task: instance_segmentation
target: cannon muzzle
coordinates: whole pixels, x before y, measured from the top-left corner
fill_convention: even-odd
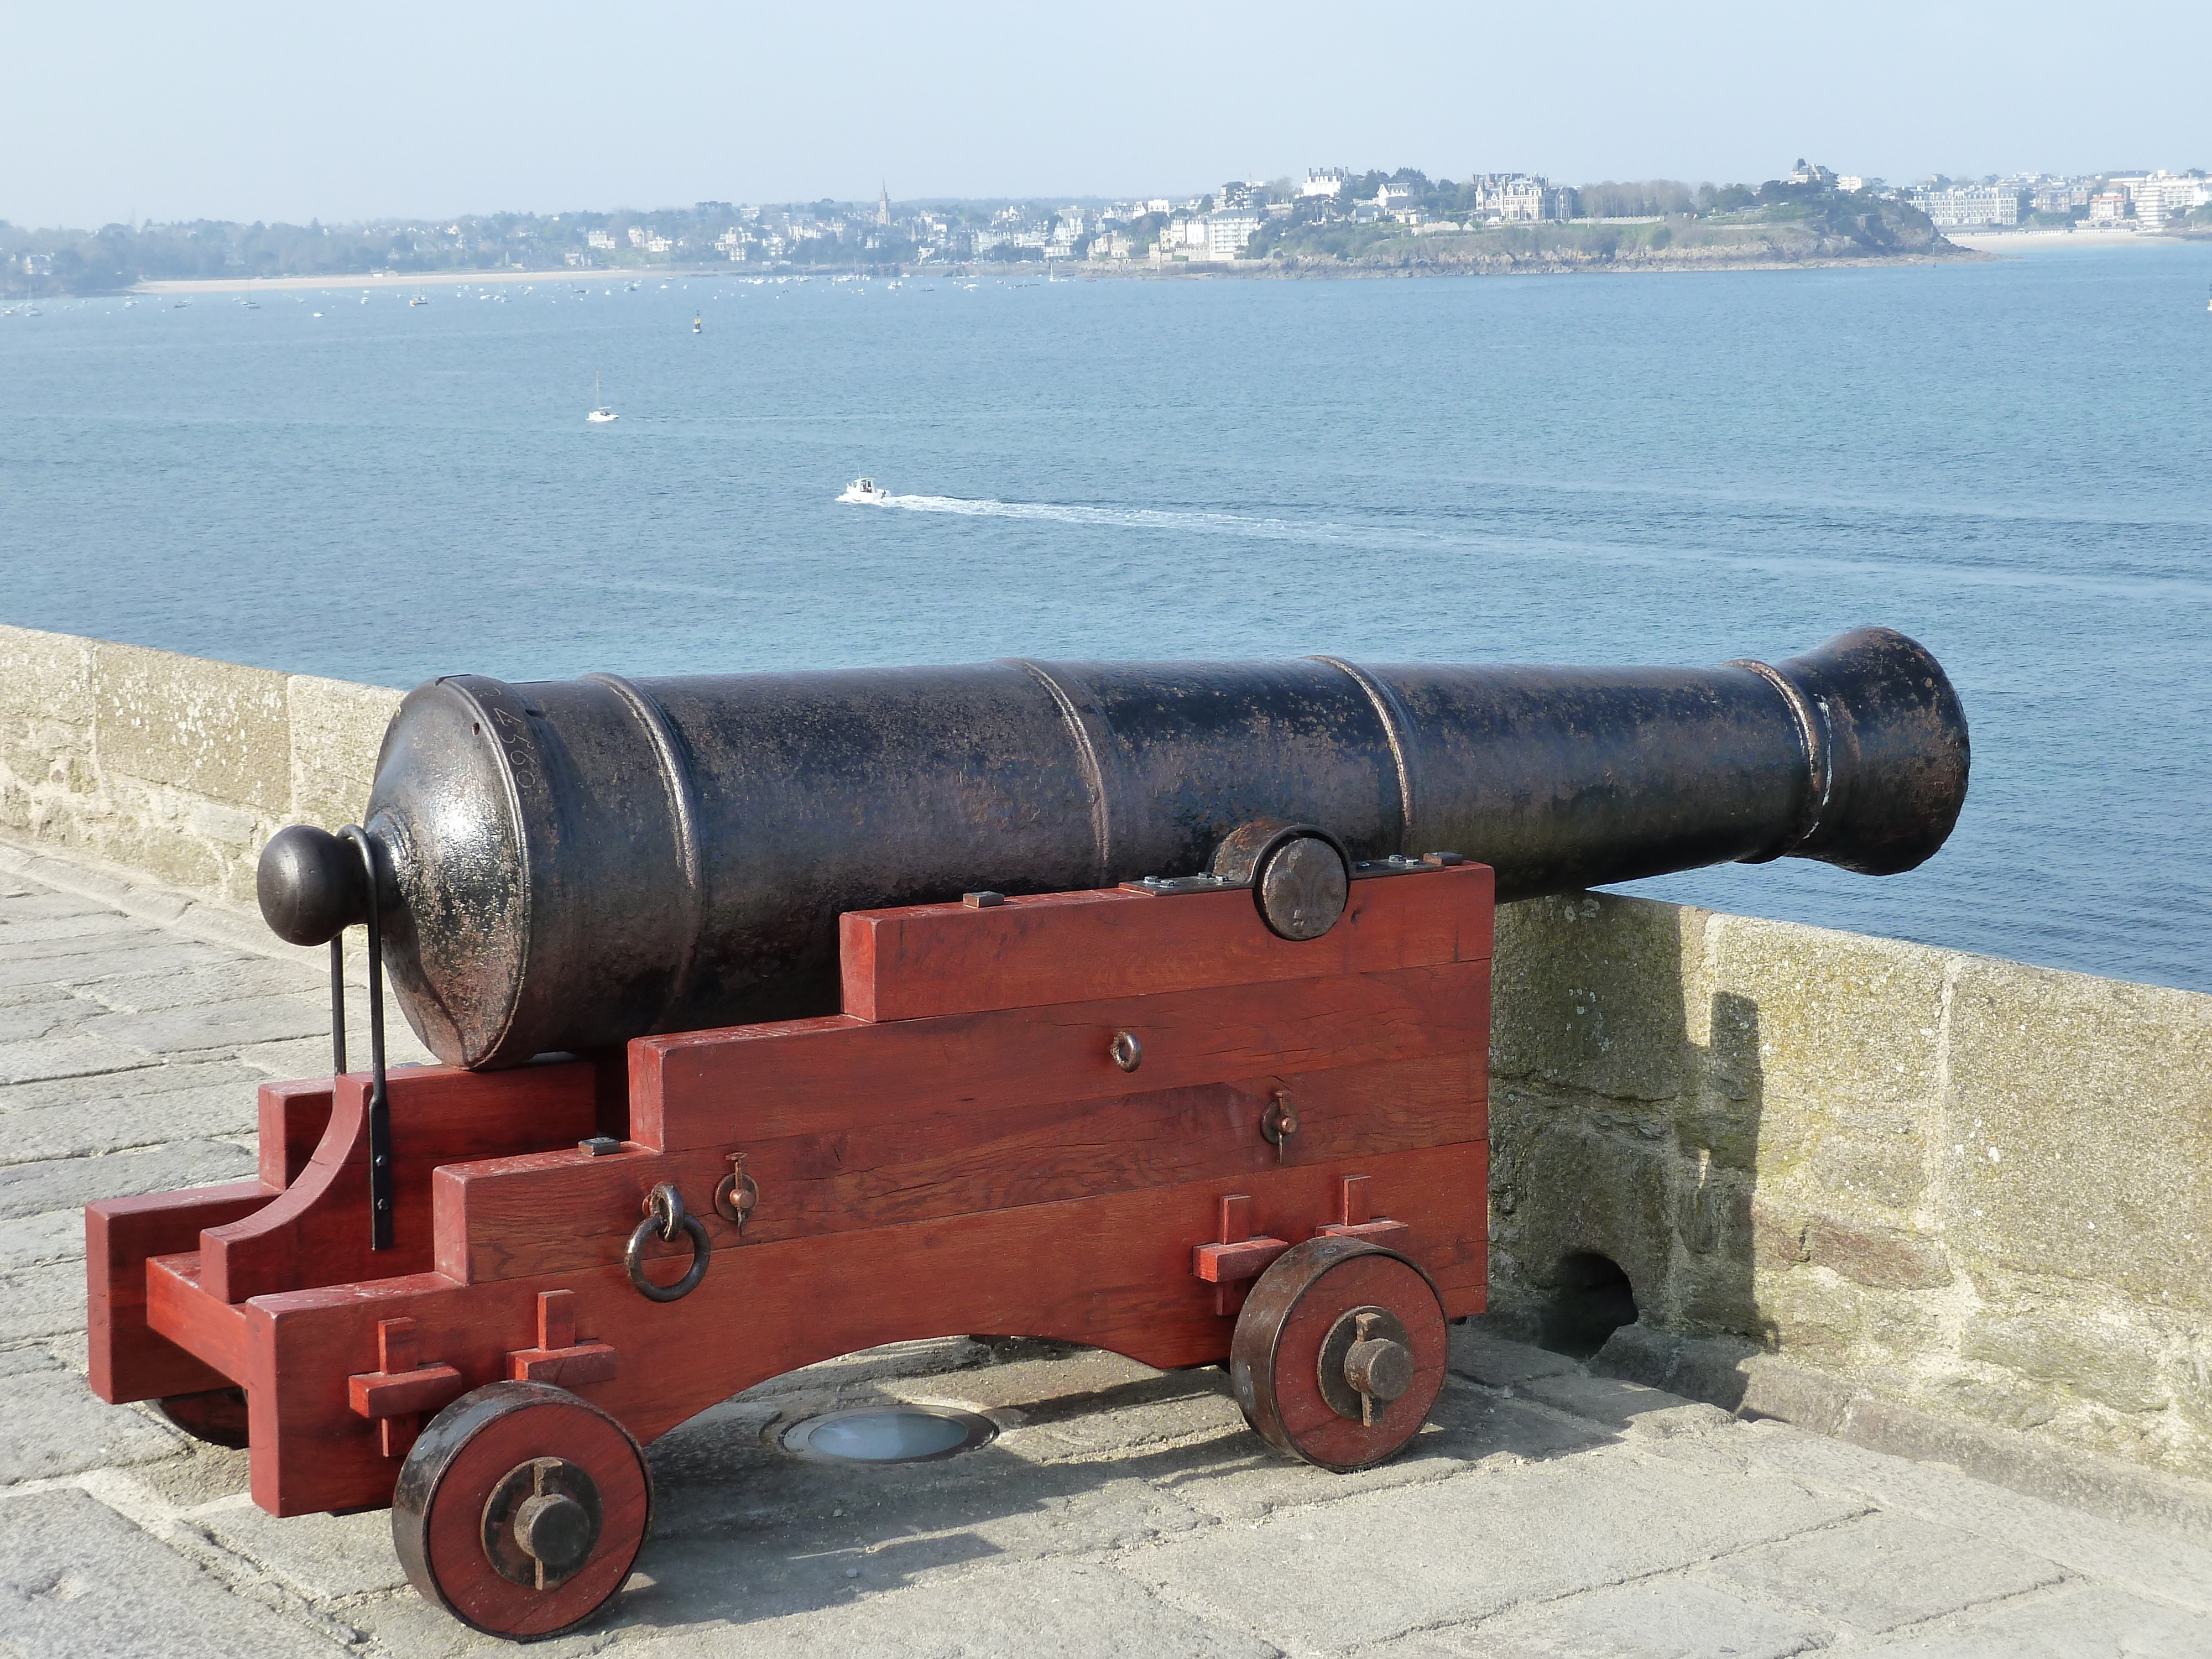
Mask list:
[[[1359,665],[1327,657],[1279,663],[1054,664],[1016,660],[975,666],[520,684],[449,676],[410,692],[386,734],[367,818],[389,969],[410,1024],[441,1059],[474,1067],[519,1063],[542,1051],[602,1048],[641,1035],[836,1011],[836,920],[842,911],[944,900],[978,889],[1032,894],[1203,872],[1235,833],[1266,820],[1320,827],[1354,860],[1446,848],[1495,866],[1500,901],[1729,862],[1805,856],[1873,875],[1911,870],[1942,846],[1965,800],[1970,748],[1960,702],[1933,656],[1901,634],[1869,628],[1773,665],[1738,660],[1715,670]],[[364,910],[369,879],[358,851],[296,827],[271,840],[259,876],[264,915],[293,943],[325,941]]]

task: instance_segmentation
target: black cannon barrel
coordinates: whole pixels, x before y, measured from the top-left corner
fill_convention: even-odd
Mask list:
[[[451,676],[410,693],[384,739],[366,826],[378,849],[385,949],[401,1006],[424,1043],[447,1061],[480,1067],[617,1043],[641,1034],[836,1011],[836,918],[842,911],[947,899],[979,888],[1030,894],[1203,872],[1224,836],[1263,817],[1322,827],[1356,859],[1449,849],[1495,866],[1501,901],[1737,860],[1805,856],[1874,875],[1912,869],[1942,847],[1964,802],[1970,754],[1961,704],[1934,657],[1899,633],[1864,629],[1775,665],[1735,661],[1716,670],[1358,665],[1328,657],[1276,663],[1057,664],[1017,660],[972,666],[520,684]],[[295,829],[271,842],[261,867],[264,914],[285,938],[313,944],[358,916],[343,872]]]

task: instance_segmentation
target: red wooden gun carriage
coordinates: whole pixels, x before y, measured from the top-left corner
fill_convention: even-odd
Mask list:
[[[283,831],[263,860],[263,909],[284,937],[314,943],[368,925],[372,986],[387,957],[410,1021],[451,1065],[385,1070],[360,1073],[263,1088],[257,1181],[96,1204],[88,1212],[92,1387],[109,1401],[160,1400],[188,1425],[242,1389],[254,1500],[277,1516],[392,1505],[398,1551],[419,1589],[479,1629],[526,1638],[572,1627],[620,1590],[646,1535],[652,1489],[641,1446],[727,1395],[794,1367],[890,1340],[952,1334],[1064,1338],[1165,1368],[1224,1362],[1247,1420],[1279,1449],[1334,1470],[1371,1465],[1417,1434],[1443,1382],[1447,1322],[1483,1309],[1486,1265],[1486,1073],[1493,899],[1726,858],[1800,853],[1869,869],[1910,867],[1942,844],[1965,787],[1964,721],[1934,659],[1899,635],[1869,634],[1782,665],[1578,678],[1557,732],[1528,736],[1530,695],[1571,683],[1538,671],[1366,670],[1330,661],[1264,670],[1005,669],[532,686],[446,680],[411,695],[387,738],[367,830]],[[834,732],[795,749],[782,771],[761,761],[793,726]],[[1672,790],[1618,786],[1630,763],[1673,775]],[[1492,856],[1396,853],[1413,836]]]

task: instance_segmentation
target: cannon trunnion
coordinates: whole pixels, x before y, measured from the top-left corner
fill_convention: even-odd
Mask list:
[[[1249,1425],[1278,1449],[1331,1470],[1367,1468],[1413,1439],[1443,1385],[1447,1323],[1486,1305],[1488,1049],[1494,902],[1725,860],[1810,856],[1873,874],[1911,869],[1942,846],[1964,801],[1969,749],[1959,700],[1931,656],[1902,635],[1868,629],[1784,663],[1692,671],[1359,667],[1348,664],[995,666],[715,679],[437,682],[410,695],[386,735],[366,826],[283,830],[264,852],[259,896],[281,937],[331,947],[357,922],[369,933],[372,1066],[348,1068],[339,997],[332,1079],[263,1087],[256,1181],[94,1204],[87,1212],[92,1387],[109,1401],[156,1400],[183,1425],[250,1443],[253,1499],[277,1516],[391,1504],[397,1552],[422,1594],[483,1631],[524,1638],[573,1628],[617,1594],[647,1536],[653,1492],[641,1446],[734,1392],[805,1364],[895,1340],[952,1334],[1062,1338],[1169,1368],[1219,1364]],[[401,1007],[443,1066],[386,1068],[378,975],[387,960]]]

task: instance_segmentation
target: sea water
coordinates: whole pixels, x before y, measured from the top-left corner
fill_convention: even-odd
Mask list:
[[[1901,628],[1932,648],[1959,686],[1973,728],[1973,789],[1952,842],[1920,872],[1878,882],[1793,860],[1640,883],[1633,891],[2211,991],[2212,884],[2204,850],[2212,790],[2212,456],[2211,246],[2039,252],[1991,263],[1787,272],[1416,281],[746,281],[739,275],[470,287],[308,291],[61,302],[0,319],[0,620],[397,687],[461,670],[512,678],[1058,657],[1261,657],[1323,651],[1375,661],[1703,664],[1791,653],[1863,623]],[[839,506],[835,495],[863,472],[895,492],[888,507]],[[595,376],[619,422],[590,427]]]

